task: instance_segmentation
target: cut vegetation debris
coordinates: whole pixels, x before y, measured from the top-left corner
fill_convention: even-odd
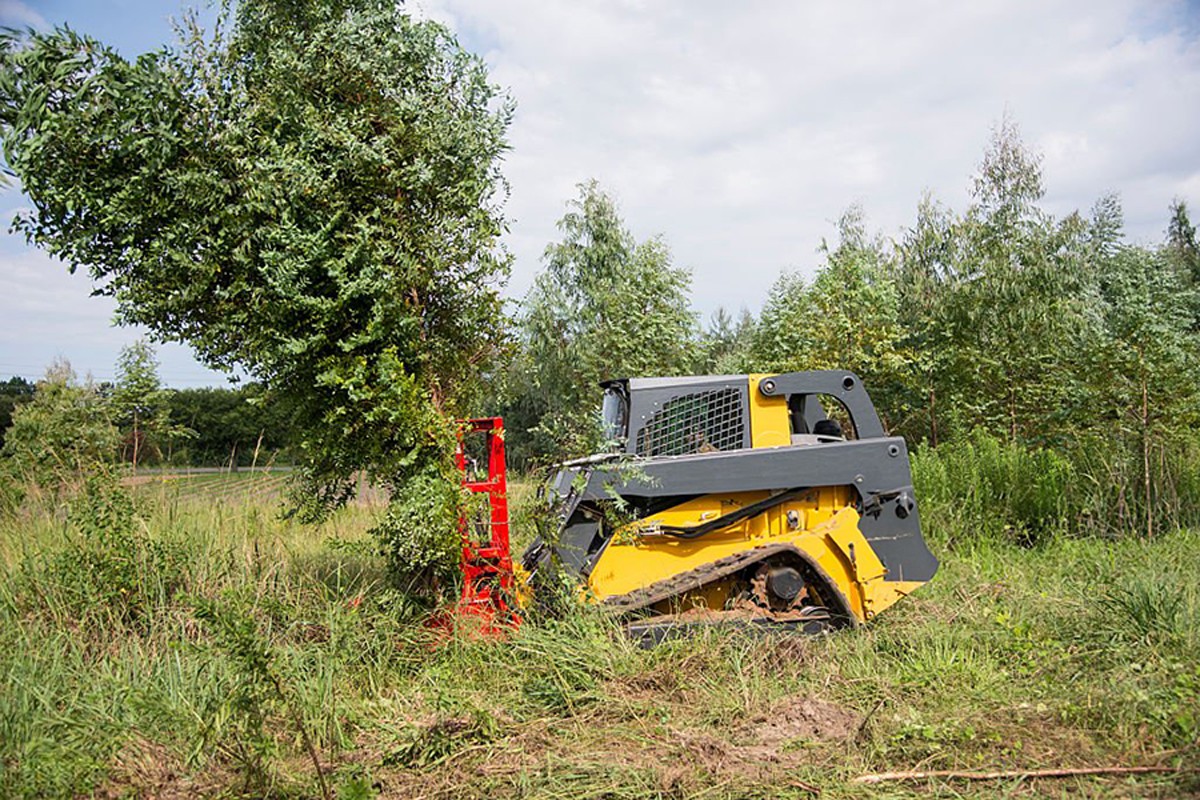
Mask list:
[[[1147,540],[1049,538],[1029,550],[1000,539],[969,539],[939,516],[927,520],[929,539],[944,566],[937,579],[871,626],[810,638],[715,631],[643,652],[624,639],[603,615],[581,610],[556,619],[531,618],[505,643],[457,639],[431,650],[422,603],[385,581],[385,563],[366,534],[374,513],[350,507],[316,530],[280,520],[271,502],[165,498],[150,492],[127,513],[100,496],[65,517],[52,511],[0,521],[0,796],[321,796],[308,738],[334,795],[342,797],[805,797],[992,796],[1000,787],[1027,794],[1178,797],[1200,792],[1196,774],[1165,771],[1200,763],[1200,602],[1194,576],[1200,573],[1200,535],[1184,532]],[[1014,772],[1008,782],[956,782],[949,776],[871,787],[854,781],[867,773]],[[1065,766],[1146,768],[1045,777]],[[516,484],[514,518],[521,521],[529,487]],[[107,529],[89,525],[88,513],[109,521]]]

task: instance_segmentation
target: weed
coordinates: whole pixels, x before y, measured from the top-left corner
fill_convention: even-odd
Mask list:
[[[1156,635],[1177,636],[1182,632],[1185,608],[1184,588],[1174,582],[1166,583],[1161,577],[1153,580],[1135,579],[1112,589],[1099,600],[1100,607],[1108,612],[1117,632],[1130,634],[1135,638],[1151,637]]]
[[[248,788],[256,793],[268,791],[272,783],[269,766],[276,744],[266,727],[272,706],[278,704],[285,710],[311,759],[323,797],[331,798],[323,768],[302,716],[286,688],[275,664],[277,657],[271,644],[259,631],[253,608],[244,599],[233,596],[229,602],[217,602],[198,597],[194,602],[195,617],[207,625],[216,645],[229,656],[235,668],[236,679],[227,706],[235,721],[235,735],[231,738],[230,751],[240,766]]]

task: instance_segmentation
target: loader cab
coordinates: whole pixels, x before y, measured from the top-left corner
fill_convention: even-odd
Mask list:
[[[634,378],[605,381],[602,411],[605,436],[612,450],[642,457],[677,456],[767,447],[826,444],[885,435],[870,400],[855,375],[837,370],[766,375],[731,375],[670,378]]]

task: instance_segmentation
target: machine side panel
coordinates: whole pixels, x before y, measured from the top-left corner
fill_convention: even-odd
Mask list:
[[[578,499],[602,501],[614,490],[627,499],[649,499],[762,490],[779,491],[796,488],[842,485],[853,486],[859,495],[861,514],[860,529],[888,570],[887,581],[929,581],[937,570],[937,562],[921,536],[906,447],[902,438],[894,437],[815,445],[711,453],[636,461],[638,477],[626,478],[609,466],[592,472]]]

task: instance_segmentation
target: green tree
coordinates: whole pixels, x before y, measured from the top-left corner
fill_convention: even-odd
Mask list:
[[[915,441],[926,440],[937,446],[941,435],[941,418],[945,415],[947,398],[938,393],[946,389],[941,378],[953,360],[951,348],[946,340],[948,329],[938,324],[942,300],[957,273],[961,257],[960,218],[926,193],[918,205],[916,221],[905,232],[897,246],[894,272],[898,301],[898,320],[904,332],[902,345],[912,354],[911,397],[908,402],[914,413],[897,426],[897,432]]]
[[[170,399],[173,392],[163,387],[158,375],[158,362],[153,348],[143,339],[120,350],[116,367],[116,380],[111,391],[111,401],[116,422],[122,434],[122,458],[131,463],[134,470],[148,458],[161,460],[164,456],[163,447],[185,433],[185,429],[172,424],[170,416]]]
[[[638,243],[624,225],[614,200],[593,181],[579,185],[580,197],[568,203],[569,210],[558,223],[563,239],[546,247],[543,270],[523,302],[519,323],[522,349],[520,363],[526,376],[512,389],[518,401],[533,409],[538,420],[526,445],[531,457],[552,458],[594,447],[599,426],[594,424],[599,400],[598,382],[606,379],[653,375],[674,375],[689,372],[693,366],[696,319],[689,306],[690,272],[673,266],[667,245],[658,237]]]
[[[756,320],[748,309],[742,308],[736,323],[724,307],[719,307],[710,319],[708,328],[703,332],[699,344],[699,371],[709,374],[738,374],[753,371],[753,355],[752,351],[756,329]]]
[[[110,406],[90,379],[81,383],[67,361],[56,361],[37,384],[33,397],[16,408],[3,446],[4,467],[15,480],[57,493],[79,489],[87,478],[113,461],[118,441],[118,432],[111,419]]]
[[[219,369],[238,365],[291,404],[307,479],[297,496],[317,515],[350,497],[358,470],[367,470],[395,489],[416,473],[449,475],[448,419],[478,381],[478,365],[502,344],[500,289],[510,261],[498,240],[506,225],[500,210],[506,188],[498,167],[513,106],[488,80],[486,68],[437,23],[413,20],[391,0],[246,0],[230,6],[223,24],[211,38],[187,22],[179,45],[126,61],[115,50],[66,30],[5,37],[0,72],[0,118],[5,159],[31,198],[33,209],[15,222],[28,238],[71,265],[86,265],[101,293],[115,297],[121,322],[144,324],[160,339],[188,342],[204,362]]]
[[[888,255],[880,238],[868,236],[860,207],[849,208],[838,222],[838,243],[832,247],[823,243],[825,260],[810,285],[795,275],[785,275],[775,284],[761,314],[755,351],[761,368],[775,371],[845,369],[859,373],[867,383],[886,424],[890,425],[906,411],[900,404],[901,388],[908,379],[913,355],[903,346],[904,331],[899,322],[898,295]]]
[[[1200,336],[1192,327],[1197,292],[1186,285],[1187,278],[1174,268],[1169,252],[1157,254],[1138,247],[1123,247],[1104,262],[1099,282],[1104,312],[1103,333],[1088,351],[1094,407],[1103,410],[1095,426],[1109,450],[1123,446],[1134,455],[1139,480],[1134,488],[1143,514],[1139,525],[1146,535],[1153,535],[1158,508],[1166,498],[1160,496],[1171,488],[1166,481],[1156,481],[1154,454],[1172,442],[1186,436],[1200,423]],[[1128,517],[1128,508],[1116,508],[1117,513]],[[1140,521],[1126,518],[1126,524],[1137,525]]]
[[[803,327],[810,309],[807,284],[799,274],[791,272],[783,272],[772,285],[763,306],[755,332],[753,350],[753,362],[757,368],[766,371],[781,371],[796,367],[799,354],[808,348],[808,340]]]
[[[1177,197],[1170,205],[1170,218],[1167,229],[1166,246],[1167,254],[1171,261],[1190,285],[1200,285],[1200,243],[1197,239],[1196,230],[1190,219],[1186,203]]]
[[[6,382],[0,383],[0,447],[3,446],[5,434],[12,423],[12,416],[16,406],[32,397],[35,390],[35,383],[18,376],[13,376]]]
[[[1077,214],[1057,222],[1038,207],[1043,192],[1039,158],[1026,148],[1014,123],[1006,119],[997,127],[974,182],[973,200],[964,217],[953,225],[955,244],[932,306],[929,339],[941,347],[935,387],[950,410],[943,421],[963,432],[979,426],[1015,441],[1044,442],[1084,401],[1076,380],[1084,371],[1078,357],[1085,349],[1093,326],[1088,316],[1085,229]]]

